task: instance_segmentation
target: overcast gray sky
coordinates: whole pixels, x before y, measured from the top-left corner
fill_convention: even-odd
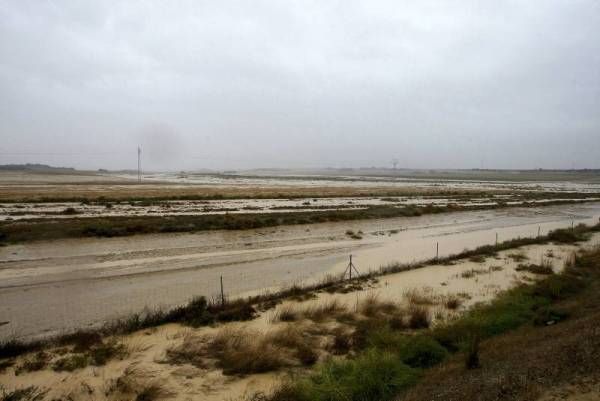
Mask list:
[[[136,145],[142,144],[146,169],[381,166],[398,157],[400,166],[415,168],[563,168],[600,167],[600,4],[599,0],[447,1],[325,1],[86,1],[0,0],[0,164],[30,162],[86,168],[136,168]]]

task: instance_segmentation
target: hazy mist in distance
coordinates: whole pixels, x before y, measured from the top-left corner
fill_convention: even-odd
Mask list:
[[[0,0],[0,164],[35,162],[82,168],[136,168],[136,147],[142,144],[145,169],[232,169],[259,167],[337,167],[390,166],[390,160],[397,157],[401,168],[600,168],[600,0],[496,1],[276,1],[80,1]]]

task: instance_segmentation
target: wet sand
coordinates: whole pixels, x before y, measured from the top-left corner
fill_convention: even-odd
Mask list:
[[[218,293],[219,277],[223,276],[226,295],[233,297],[299,282],[307,283],[319,280],[327,273],[342,273],[347,263],[348,254],[352,253],[359,271],[366,271],[394,261],[407,262],[434,257],[437,241],[441,256],[459,252],[464,249],[494,243],[497,232],[500,241],[521,236],[536,236],[539,228],[542,234],[554,228],[571,226],[571,221],[595,224],[600,216],[600,203],[431,215],[419,217],[333,223],[241,231],[220,231],[191,234],[134,236],[126,238],[65,240],[0,247],[0,322],[9,322],[0,327],[0,336],[4,338],[13,335],[22,338],[53,334],[67,330],[95,325],[148,307],[171,306],[183,303],[196,295],[214,296]],[[363,239],[355,240],[346,235],[346,230],[361,231]]]

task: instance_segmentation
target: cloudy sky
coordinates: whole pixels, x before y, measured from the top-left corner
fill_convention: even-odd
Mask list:
[[[398,157],[400,166],[415,168],[600,168],[600,0],[380,1],[282,1],[88,1],[0,0],[0,164],[30,162],[86,168],[136,168],[136,145],[143,146],[144,165],[150,169],[383,166]]]

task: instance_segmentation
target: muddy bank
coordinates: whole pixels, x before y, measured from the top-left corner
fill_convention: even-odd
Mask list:
[[[226,294],[233,297],[270,288],[278,288],[298,282],[313,282],[332,272],[343,272],[350,252],[360,272],[394,261],[407,262],[434,257],[438,241],[440,257],[481,245],[494,243],[497,232],[500,241],[511,238],[537,235],[538,227],[542,234],[552,229],[569,226],[571,222],[596,223],[600,214],[600,203],[579,205],[474,212],[354,222],[336,223],[241,231],[221,231],[192,234],[139,236],[126,238],[66,240],[0,247],[0,321],[9,323],[0,327],[2,337],[17,335],[24,338],[93,325],[149,307],[178,305],[197,295],[215,296],[219,290],[219,277],[223,276]],[[353,239],[347,234],[349,230],[363,239]]]

